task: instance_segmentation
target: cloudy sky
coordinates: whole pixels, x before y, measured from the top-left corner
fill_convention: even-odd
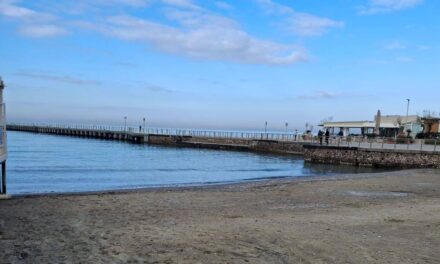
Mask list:
[[[243,129],[261,129],[267,120],[270,129],[281,129],[287,121],[290,128],[302,130],[306,122],[317,125],[321,119],[331,117],[335,120],[370,120],[379,108],[383,114],[404,114],[406,110],[406,98],[411,98],[411,113],[421,112],[425,109],[440,111],[440,20],[437,13],[440,8],[440,1],[434,0],[227,0],[219,1],[185,0],[83,0],[71,1],[35,0],[31,1],[0,0],[0,73],[7,85],[6,96],[9,122],[45,122],[121,124],[125,115],[132,125],[138,125],[145,116],[150,126],[163,127]]]

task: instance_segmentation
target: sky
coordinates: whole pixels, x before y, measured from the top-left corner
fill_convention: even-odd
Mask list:
[[[411,99],[410,114],[422,113],[426,109],[440,113],[440,20],[436,11],[440,10],[440,1],[436,0],[227,0],[219,1],[185,0],[31,0],[0,0],[0,74],[6,84],[5,96],[8,122],[36,122],[102,124],[123,125],[125,115],[130,125],[140,125],[144,116],[147,120],[147,126],[157,127],[256,130],[263,129],[266,121],[270,130],[284,130],[286,122],[289,130],[304,130],[306,122],[316,127],[324,118],[336,121],[359,120],[372,120],[378,109],[384,114],[406,114],[406,98]]]

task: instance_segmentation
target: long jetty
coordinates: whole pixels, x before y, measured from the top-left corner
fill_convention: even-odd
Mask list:
[[[299,135],[291,133],[273,133],[239,132],[196,130],[138,128],[80,125],[47,125],[25,124],[8,124],[7,129],[11,131],[20,131],[69,136],[84,137],[101,139],[123,141],[139,144],[150,144],[181,147],[203,148],[225,150],[248,151],[281,154],[303,155],[306,162],[376,167],[423,168],[440,168],[440,147],[437,147],[437,141],[428,141],[400,142],[395,138],[379,138],[373,139],[362,137],[329,137],[328,144],[320,145],[319,138],[308,135]]]
[[[128,142],[139,144],[151,144],[172,146],[202,148],[229,150],[250,151],[303,155],[303,145],[312,142],[292,133],[265,133],[198,130],[168,129],[123,127],[80,125],[45,125],[23,124],[8,124],[6,128],[10,131],[19,131],[59,135],[102,139]]]

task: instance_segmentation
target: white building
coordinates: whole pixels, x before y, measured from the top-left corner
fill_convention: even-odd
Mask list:
[[[406,132],[408,129],[411,130],[411,135],[414,136],[419,132],[423,132],[423,129],[420,116],[414,115],[405,116],[395,115],[390,115],[380,116],[376,115],[374,119],[376,121],[354,121],[332,122],[325,122],[319,125],[325,130],[329,129],[332,134],[340,134],[344,136],[347,136],[351,134],[367,135],[368,134],[376,134],[380,136],[392,137],[396,135],[400,132]],[[379,129],[377,131],[377,125]]]

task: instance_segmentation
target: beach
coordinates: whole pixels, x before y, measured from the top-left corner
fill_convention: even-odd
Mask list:
[[[440,171],[426,169],[339,176],[272,180],[199,187],[165,188],[93,193],[20,197],[0,201],[0,263],[438,263],[440,256]]]

